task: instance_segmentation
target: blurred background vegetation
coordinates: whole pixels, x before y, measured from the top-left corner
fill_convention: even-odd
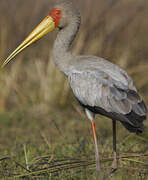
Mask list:
[[[85,141],[90,139],[89,122],[84,123],[85,119],[84,113],[74,98],[70,88],[66,79],[57,69],[53,63],[52,52],[53,43],[56,37],[57,32],[53,32],[26,50],[8,65],[0,74],[0,120],[1,128],[0,135],[1,155],[11,154],[16,155],[16,149],[22,148],[22,144],[30,142],[33,147],[35,143],[44,152],[49,152],[49,149],[41,147],[43,139],[49,141],[55,147],[53,142],[56,141],[59,143],[59,135],[65,137],[70,135],[77,138],[73,140],[70,139],[60,144],[66,144],[76,142],[81,144]],[[147,103],[148,101],[148,39],[147,35],[148,29],[148,22],[147,18],[148,6],[148,0],[93,0],[93,2],[89,0],[75,0],[74,3],[80,8],[82,17],[82,25],[79,33],[72,48],[73,54],[91,54],[106,58],[124,68],[133,78],[138,90]],[[55,0],[27,0],[23,1],[17,0],[0,0],[0,64],[32,30],[49,13],[53,6]],[[109,142],[104,139],[110,137],[111,131],[111,123],[105,128],[103,123],[109,121],[105,119],[104,121],[99,121],[97,127],[105,143]],[[128,133],[122,127],[122,134]],[[89,152],[93,152],[93,148],[89,148]],[[53,154],[56,148],[51,149]],[[71,155],[74,156],[74,153],[67,152]],[[80,122],[79,126],[76,125]]]
[[[148,62],[147,58],[148,56],[148,40],[147,36],[148,28],[148,22],[146,16],[148,8],[148,2],[145,0],[138,1],[134,0],[122,1],[124,0],[100,0],[93,3],[88,0],[84,2],[76,0],[75,3],[81,9],[82,21],[81,29],[73,48],[73,52],[76,54],[93,54],[107,59],[127,70],[129,74],[133,77],[139,91],[147,98],[148,86],[148,80],[147,76]],[[71,91],[63,75],[56,69],[52,59],[52,52],[53,42],[56,36],[56,32],[47,36],[39,42],[34,45],[21,54],[18,58],[5,69],[4,75],[1,75],[2,80],[0,91],[2,106],[4,108],[17,108],[24,104],[47,103],[54,105],[63,105],[71,104]],[[27,0],[23,2],[18,0],[1,0],[0,5],[0,15],[1,19],[0,28],[0,56],[1,62],[13,50],[50,11],[54,4],[48,0],[39,1]]]

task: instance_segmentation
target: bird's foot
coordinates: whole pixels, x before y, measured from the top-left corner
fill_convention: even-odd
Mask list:
[[[118,167],[117,166],[117,160],[115,159],[112,164],[112,166],[108,173],[105,174],[103,180],[105,180],[112,174],[116,171]]]
[[[117,164],[117,158],[115,158],[112,163],[112,168],[111,168],[113,171],[114,173],[116,171],[118,167]]]
[[[104,173],[101,171],[96,171],[96,180],[104,180]]]

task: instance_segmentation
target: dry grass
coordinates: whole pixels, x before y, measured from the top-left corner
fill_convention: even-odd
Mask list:
[[[0,115],[1,123],[0,142],[1,148],[0,152],[2,157],[8,155],[8,157],[0,159],[1,166],[0,173],[1,177],[15,176],[33,178],[42,178],[42,176],[51,178],[64,179],[68,174],[71,178],[78,179],[86,179],[86,177],[94,179],[94,162],[90,161],[93,157],[93,146],[89,132],[87,135],[89,124],[84,126],[85,116],[78,106],[74,98],[67,81],[63,75],[57,70],[53,62],[52,55],[52,50],[53,42],[56,36],[56,32],[51,35],[44,38],[21,54],[0,73]],[[142,0],[138,1],[134,0],[98,0],[91,1],[89,0],[82,1],[75,0],[74,2],[80,8],[82,16],[82,26],[74,44],[72,50],[74,54],[91,54],[103,57],[119,65],[126,70],[134,79],[138,89],[144,98],[148,103],[148,50],[148,40],[147,36],[148,28],[147,14],[148,8],[148,0]],[[1,62],[49,12],[55,2],[52,0],[35,1],[31,0],[22,1],[17,0],[0,0],[0,58]],[[127,154],[120,154],[119,160],[120,164],[120,170],[112,179],[141,179],[148,178],[147,135],[140,138],[134,136],[128,135],[128,139],[122,137],[128,132],[121,128],[121,137],[119,137],[119,151]],[[103,166],[104,169],[110,166],[111,148],[111,127],[107,120],[102,120],[97,127],[98,131],[104,141],[100,142]],[[71,157],[75,157],[72,159],[65,159],[64,156]],[[23,144],[27,144],[26,151]],[[41,157],[48,153],[47,157]],[[39,155],[39,159],[35,158]],[[88,155],[89,159],[85,159]],[[72,170],[76,166],[76,170]],[[62,172],[58,173],[62,168]],[[124,139],[126,143],[123,143]]]
[[[82,26],[72,50],[76,54],[92,54],[104,57],[119,65],[128,71],[134,78],[138,88],[142,92],[144,97],[147,98],[148,83],[147,76],[147,57],[148,41],[146,37],[148,26],[146,15],[148,4],[146,0],[139,1],[131,0],[125,1],[121,0],[117,1],[107,1],[105,2],[100,0],[93,3],[86,1],[84,6],[83,1],[74,3],[81,8],[82,16]],[[61,73],[59,73],[54,64],[52,58],[52,47],[56,34],[53,33],[53,36],[48,36],[36,44],[18,57],[16,61],[12,63],[1,75],[1,79],[4,80],[2,85],[1,96],[5,98],[3,105],[12,98],[13,103],[17,104],[20,99],[25,103],[28,103],[28,99],[31,99],[32,103],[35,101],[47,102],[55,104],[66,105],[70,90],[67,82]],[[22,2],[15,0],[15,4],[10,0],[6,1],[2,0],[1,4],[0,43],[0,59],[3,60],[24,38],[41,20],[44,16],[48,14],[51,8],[53,3],[47,0],[41,1],[29,1]],[[11,7],[8,12],[8,5]],[[10,93],[13,93],[13,100]],[[34,91],[35,87],[38,91],[34,92]],[[63,93],[60,89],[64,89]],[[7,72],[8,76],[5,75]]]
[[[1,164],[5,164],[5,168],[1,175],[1,177],[5,176],[5,177],[22,178],[32,178],[32,179],[36,177],[41,178],[49,177],[50,176],[55,178],[58,177],[59,173],[63,172],[68,173],[68,170],[72,170],[76,169],[74,174],[79,174],[83,172],[84,171],[94,171],[95,164],[95,160],[80,160],[80,158],[76,159],[77,158],[68,158],[64,157],[63,159],[57,159],[52,156],[47,155],[45,156],[41,156],[33,159],[32,161],[27,167],[21,164],[11,157],[4,157],[0,159],[1,163]],[[128,169],[131,173],[135,172],[140,174],[148,174],[147,165],[147,163],[144,163],[141,159],[147,158],[148,154],[143,155],[135,154],[128,155],[130,154],[122,156],[118,156],[118,162],[119,160],[120,164],[119,168]],[[103,163],[110,162],[114,159],[112,158],[103,158],[101,162]],[[13,170],[8,168],[8,165],[11,162],[14,166],[18,167],[14,169]],[[127,167],[127,162],[132,162],[135,166],[132,167],[130,166]],[[140,164],[141,168],[136,168],[136,164]],[[107,168],[103,168],[104,171]],[[138,158],[141,160],[136,160]]]

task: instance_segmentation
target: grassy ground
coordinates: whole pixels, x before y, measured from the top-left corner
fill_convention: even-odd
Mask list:
[[[53,62],[51,49],[56,35],[54,32],[51,36],[47,36],[20,55],[2,71],[0,73],[0,179],[58,179],[62,180],[69,179],[73,180],[96,179],[94,156],[94,148],[90,125],[82,110],[76,102],[65,77],[57,70]],[[147,16],[148,4],[148,0],[117,0],[94,0],[93,3],[89,0],[82,1],[74,0],[75,4],[80,8],[82,16],[82,25],[79,33],[72,50],[74,54],[91,54],[103,57],[119,65],[126,70],[133,78],[138,90],[147,103],[148,101],[148,37],[147,39],[148,25]],[[17,0],[0,0],[0,56],[1,62],[25,37],[49,12],[53,4],[54,0],[27,0],[23,1]],[[148,130],[141,136],[130,134],[118,123],[117,137],[119,161],[119,170],[108,179],[115,180],[148,180]],[[110,168],[113,155],[112,152],[112,134],[111,121],[100,116],[96,117],[96,125],[103,173],[107,172]],[[148,126],[148,120],[144,123]]]
[[[62,110],[58,111],[53,109],[47,109],[47,105],[37,105],[33,107],[21,109],[11,112],[6,111],[0,112],[1,126],[1,133],[0,143],[1,147],[0,152],[0,178],[33,179],[96,179],[95,171],[94,152],[93,142],[91,134],[90,124],[88,120],[84,117],[82,111],[80,114],[73,109]],[[128,179],[142,179],[144,180],[148,178],[148,140],[147,136],[137,136],[133,134],[129,134],[118,122],[118,131],[117,129],[118,139],[119,169],[110,179]],[[102,168],[104,173],[108,171],[111,165],[112,157],[112,139],[111,122],[109,119],[105,119],[101,117],[97,117],[96,122],[96,126],[99,144]]]

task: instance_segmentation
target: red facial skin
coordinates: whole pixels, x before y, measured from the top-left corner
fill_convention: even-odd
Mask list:
[[[59,25],[62,13],[63,12],[59,9],[55,8],[53,8],[49,15],[52,17],[55,23],[55,28]]]

